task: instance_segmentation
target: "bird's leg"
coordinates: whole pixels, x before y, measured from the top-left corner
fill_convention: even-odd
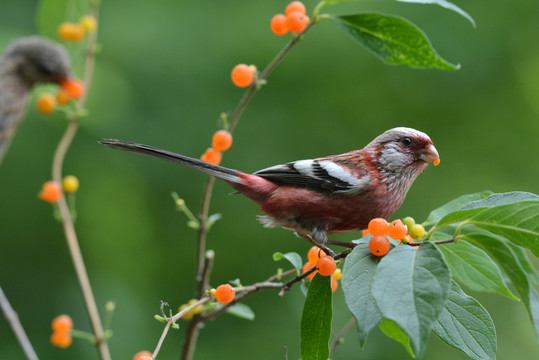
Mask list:
[[[323,237],[324,241],[320,241],[320,231],[315,230],[312,236],[305,234],[301,234],[295,233],[321,249],[327,254],[333,257],[335,256],[335,252],[323,244],[327,242],[328,238],[324,230],[323,233]]]

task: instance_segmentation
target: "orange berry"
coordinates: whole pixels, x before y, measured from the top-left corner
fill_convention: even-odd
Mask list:
[[[215,297],[218,302],[223,303],[229,303],[234,299],[235,295],[235,290],[231,285],[227,284],[219,285],[216,289]]]
[[[440,163],[440,159],[439,158],[435,160],[434,159],[433,164],[434,166],[438,166]]]
[[[43,93],[38,96],[38,97],[36,101],[36,107],[39,112],[43,114],[48,114],[53,113],[56,107],[56,99],[52,94],[48,93]]]
[[[61,332],[55,331],[51,336],[50,340],[52,344],[53,345],[62,348],[66,348],[70,346],[72,342],[72,337],[66,332]]]
[[[231,73],[231,77],[233,84],[241,88],[247,87],[251,85],[254,79],[254,74],[253,69],[249,66],[245,64],[237,64],[233,69]]]
[[[381,235],[385,235],[387,234],[389,229],[389,225],[385,219],[381,218],[375,218],[370,221],[368,225],[368,229],[370,234],[374,236]]]
[[[369,230],[367,229],[363,230],[362,231],[362,237],[364,237],[369,234]]]
[[[201,157],[201,160],[209,163],[215,165],[219,165],[222,159],[222,154],[221,152],[217,150],[209,147]]]
[[[70,41],[77,42],[81,41],[84,37],[86,32],[83,26],[76,24],[68,22],[64,22],[59,25],[57,32],[60,39],[64,41]]]
[[[311,268],[316,265],[311,263],[312,262],[309,262],[305,263],[302,269],[303,273],[304,273],[311,269]],[[316,274],[318,272],[316,271],[315,271],[306,277],[311,280],[312,280]]]
[[[303,31],[306,27],[309,21],[308,17],[304,14],[298,11],[294,11],[287,15],[287,26],[290,31],[294,33],[299,33]]]
[[[304,4],[300,1],[293,1],[287,5],[285,9],[285,15],[289,16],[288,15],[293,12],[299,12],[303,14],[304,16],[306,13],[306,9]]]
[[[281,36],[286,34],[288,31],[287,21],[287,17],[285,15],[281,14],[276,14],[272,19],[270,23],[270,27],[272,32],[277,35]]]
[[[233,140],[231,133],[226,130],[220,130],[216,132],[215,132],[212,138],[212,145],[213,149],[220,151],[225,151],[229,149],[231,147]]]
[[[317,271],[323,276],[328,276],[332,275],[335,271],[337,267],[335,260],[330,256],[324,256],[324,257],[319,258],[316,264]]]
[[[75,78],[68,78],[70,79],[65,79],[61,84],[62,90],[66,93],[69,98],[76,99],[80,98],[84,92],[84,84],[79,80]]]
[[[65,105],[69,103],[70,99],[66,92],[62,89],[60,89],[56,94],[56,99],[57,103],[61,105]]]
[[[327,255],[325,252],[318,247],[317,246],[313,246],[308,252],[307,256],[310,264],[312,265],[316,265],[317,262],[319,258],[320,258]]]
[[[335,292],[337,290],[338,286],[338,281],[333,277],[332,276],[331,282],[332,292]]]
[[[133,360],[151,360],[152,358],[152,353],[151,353],[148,351],[140,351],[134,355]]]
[[[373,236],[369,242],[369,248],[372,254],[378,256],[383,256],[389,252],[390,248],[390,244],[389,240],[386,236],[380,235],[376,235],[378,236]]]
[[[392,238],[396,240],[400,240],[406,237],[408,230],[407,228],[400,219],[397,219],[390,223],[388,233],[388,235]]]
[[[56,203],[60,198],[62,194],[62,189],[60,184],[55,181],[48,181],[43,184],[42,190],[38,195],[39,198],[45,201],[52,203]]]
[[[68,332],[72,330],[73,328],[73,322],[70,316],[68,315],[63,314],[54,318],[51,325],[54,332]]]

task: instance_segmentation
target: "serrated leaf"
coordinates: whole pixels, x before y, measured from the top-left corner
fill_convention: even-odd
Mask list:
[[[248,320],[252,320],[251,321],[255,319],[255,314],[252,309],[248,306],[242,303],[237,303],[227,309],[226,312],[237,317]]]
[[[392,65],[407,65],[413,68],[436,68],[444,70],[458,70],[459,66],[450,63],[441,58],[435,51],[424,33],[412,23],[402,18],[375,13],[361,13],[352,15],[335,16],[331,15],[330,19],[354,39],[385,62]]]
[[[349,309],[357,320],[358,326],[358,335],[361,348],[365,345],[366,339],[371,330],[377,326],[382,320],[382,316],[374,300],[372,292],[372,287],[374,275],[380,258],[372,255],[368,247],[368,243],[359,243],[347,257],[344,265],[343,272],[342,285],[345,297],[345,301]]]
[[[431,328],[444,307],[448,295],[450,284],[450,272],[441,252],[437,248],[437,246],[429,242],[424,242],[417,250],[409,246],[402,245],[395,248],[382,258],[378,266],[374,277],[373,290],[374,298],[384,318],[392,320],[410,337],[413,351],[420,359],[423,354]]]
[[[405,348],[411,357],[414,358],[415,356],[410,346],[409,340],[409,336],[392,320],[385,319],[380,323],[379,327],[384,334],[389,337],[395,340],[405,347]]]
[[[301,256],[298,254],[294,252],[289,252],[285,254],[279,253],[281,252],[277,252],[273,254],[273,257],[274,261],[278,261],[282,259],[285,259],[289,261],[296,269],[301,270],[303,266]]]
[[[329,341],[331,333],[332,309],[332,300],[331,277],[327,276],[326,277],[316,274],[310,284],[302,315],[301,324],[301,342],[300,344],[302,360],[327,360],[329,357]]]
[[[444,0],[398,0],[396,1],[410,3],[430,4],[434,4],[453,11],[457,13],[465,18],[475,27],[475,22],[471,16],[466,12],[456,5],[448,1]]]
[[[510,246],[507,245],[504,239],[492,234],[478,230],[474,230],[464,233],[462,238],[473,243],[487,252],[502,268],[505,273],[511,281],[522,301],[525,305],[535,330],[537,336],[539,341],[539,294],[535,288],[524,270],[521,266]]]
[[[472,202],[483,199],[493,194],[491,191],[484,191],[475,193],[463,195],[451,201],[432,211],[431,212],[428,217],[423,224],[424,228],[430,226],[434,224],[446,215],[452,212],[456,211],[460,209],[464,206]]]
[[[495,293],[505,296],[518,301],[519,299],[512,294],[503,281],[502,275],[498,267],[485,251],[461,239],[458,243],[445,244],[439,247],[445,257],[446,261],[450,268],[452,276],[472,290]]]
[[[445,307],[435,323],[433,330],[441,339],[449,345],[464,352],[468,356],[472,359],[477,360],[492,360],[496,359],[496,351],[497,347],[496,332],[494,324],[488,312],[478,301],[464,293],[456,283],[452,281],[450,292]]]

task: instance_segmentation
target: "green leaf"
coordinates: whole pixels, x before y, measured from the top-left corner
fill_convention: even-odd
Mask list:
[[[414,358],[415,356],[410,346],[409,340],[409,336],[393,321],[385,319],[380,323],[379,327],[385,335],[395,340],[404,346],[410,356]]]
[[[445,257],[447,263],[451,270],[451,274],[462,283],[472,290],[495,293],[505,296],[518,301],[519,299],[512,294],[503,281],[502,275],[498,267],[486,252],[468,242],[462,240],[457,243],[445,244],[439,247]]]
[[[501,267],[510,280],[525,305],[533,324],[537,336],[539,341],[539,294],[526,274],[526,272],[522,267],[512,249],[503,238],[479,230],[475,230],[470,232],[465,233],[462,238],[473,243],[487,252]]]
[[[504,237],[515,244],[528,248],[537,256],[539,256],[539,217],[539,200],[534,200],[530,201],[521,201],[509,204],[486,209],[469,219],[468,222],[493,233]]]
[[[428,337],[432,326],[443,309],[448,295],[450,284],[450,272],[441,252],[437,248],[437,246],[429,242],[424,242],[417,250],[409,246],[402,245],[398,246],[384,256],[378,265],[374,278],[373,289],[373,294],[381,313],[384,317],[394,321],[410,337],[413,351],[419,358],[423,355]]]
[[[493,194],[491,191],[485,191],[464,195],[459,197],[451,201],[432,211],[429,215],[427,219],[422,225],[426,227],[430,226],[434,224],[449,213],[456,211],[460,209],[464,206],[474,201],[483,199]]]
[[[300,344],[302,360],[327,360],[329,357],[329,341],[331,333],[332,309],[332,300],[331,277],[327,276],[326,277],[316,274],[310,285],[304,307],[301,322],[301,342]]]
[[[346,304],[356,319],[358,324],[358,334],[361,347],[365,345],[366,340],[368,333],[382,321],[382,316],[374,300],[372,292],[372,287],[374,275],[380,258],[372,255],[368,247],[368,243],[359,243],[347,257],[343,269],[342,287],[344,292]]]
[[[486,209],[529,200],[534,201],[539,201],[539,196],[531,193],[523,192],[509,192],[507,193],[499,193],[490,195],[486,198],[469,203],[461,208],[446,215],[437,223],[436,227],[439,228],[446,225],[464,221]]]
[[[433,330],[441,339],[449,345],[464,352],[468,356],[472,359],[477,360],[496,359],[496,351],[497,347],[496,332],[494,324],[488,312],[478,301],[464,293],[457,284],[453,281],[445,307],[435,323]]]
[[[506,241],[506,245],[510,247],[518,262],[523,270],[531,281],[536,284],[539,284],[539,275],[537,271],[531,263],[527,253],[523,248],[512,243]]]
[[[289,252],[285,254],[279,253],[281,252],[277,252],[273,254],[273,257],[274,261],[278,261],[284,258],[285,259],[289,261],[296,269],[301,270],[303,266],[301,256],[298,254],[294,252]]]
[[[474,27],[476,26],[475,22],[471,16],[466,12],[456,5],[448,1],[444,0],[397,0],[397,1],[410,3],[431,4],[439,5],[440,6],[453,11],[457,13],[467,19]]]
[[[392,65],[407,65],[413,68],[436,68],[444,70],[457,70],[461,66],[452,64],[439,57],[431,45],[425,34],[417,27],[403,18],[375,13],[359,13],[359,14],[339,16],[329,15],[330,19],[353,38],[385,62]]]
[[[252,309],[248,306],[242,303],[237,303],[227,309],[226,312],[230,314],[246,320],[251,320],[251,321],[255,319],[255,314]]]

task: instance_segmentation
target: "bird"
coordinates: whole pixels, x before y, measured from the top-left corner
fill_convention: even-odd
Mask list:
[[[378,136],[363,148],[338,155],[295,161],[269,167],[250,174],[220,166],[151,146],[114,139],[104,139],[100,143],[112,148],[167,160],[205,173],[221,180],[256,203],[265,215],[258,216],[260,221],[265,227],[283,227],[294,231],[298,236],[303,237],[316,244],[323,245],[328,242],[328,234],[359,231],[367,228],[370,220],[374,218],[389,218],[402,204],[411,185],[430,163],[439,160],[438,152],[429,136],[421,131],[405,127],[396,127],[388,130]]]
[[[43,37],[35,35],[17,38],[10,43],[0,57],[0,165],[16,132],[22,122],[26,113],[31,91],[35,85],[43,83],[52,83],[61,84],[66,80],[73,77],[69,57],[64,47]]]

